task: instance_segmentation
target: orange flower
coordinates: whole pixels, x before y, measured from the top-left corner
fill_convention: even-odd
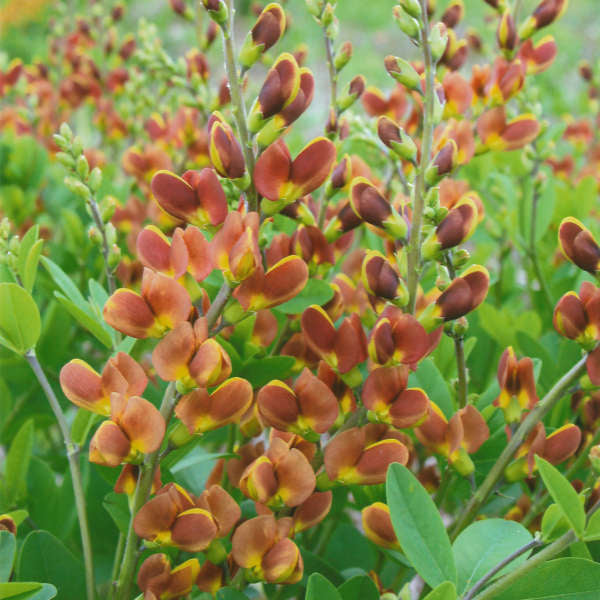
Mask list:
[[[155,225],[148,225],[137,236],[136,245],[137,257],[144,266],[178,280],[188,272],[198,281],[202,281],[211,273],[212,267],[209,250],[209,243],[199,229],[194,226],[189,226],[184,230],[180,228],[176,228],[170,241]]]
[[[581,431],[576,425],[570,424],[561,427],[547,437],[543,423],[538,423],[518,450],[515,459],[505,468],[505,476],[508,481],[517,481],[532,476],[536,469],[535,456],[537,455],[555,465],[565,461],[578,450],[581,440]]]
[[[384,425],[370,424],[363,427],[356,427],[341,432],[334,437],[325,448],[324,457],[324,465],[327,476],[331,482],[337,482],[347,485],[370,485],[384,483],[388,467],[393,461],[406,465],[409,458],[409,451],[405,443],[408,439],[401,433],[393,430]]]
[[[98,464],[115,467],[124,462],[138,462],[143,454],[151,453],[159,448],[163,440],[166,426],[164,419],[156,407],[146,400],[138,396],[127,397],[114,391],[110,397],[111,409],[110,420],[104,421],[97,430],[90,442],[89,457],[90,461]]]
[[[209,394],[205,388],[199,388],[181,398],[175,408],[175,414],[184,424],[191,434],[203,433],[231,423],[239,422],[242,417],[251,405],[253,396],[251,384],[243,378],[235,377],[225,381],[215,390]]]
[[[531,410],[539,400],[537,395],[534,374],[533,362],[528,356],[517,361],[516,356],[512,347],[508,347],[502,355],[498,369],[498,381],[500,388],[500,394],[494,402],[494,406],[499,406],[504,413],[506,423],[514,423],[520,421],[523,410]]]
[[[298,434],[307,439],[314,441],[333,426],[338,416],[338,401],[326,384],[312,374],[307,368],[302,373],[295,383],[293,390],[283,382],[275,379],[262,388],[258,394],[257,401],[259,413],[264,423],[268,426]]]
[[[389,506],[382,502],[376,502],[363,508],[361,512],[363,528],[368,539],[380,547],[397,550],[400,550],[400,545],[392,525]]]
[[[429,400],[425,392],[419,388],[406,388],[408,380],[408,369],[404,367],[384,367],[373,370],[366,379],[361,397],[363,404],[369,411],[370,416],[377,421],[390,425],[398,429],[409,428],[419,425],[426,417],[428,413]]]
[[[220,225],[224,221],[228,211],[226,196],[220,183],[213,169],[206,168],[201,171],[186,171],[181,178],[171,172],[165,170],[159,171],[153,176],[151,184],[153,194],[162,209],[173,217],[199,227],[213,226]]]
[[[302,504],[314,491],[316,480],[313,469],[304,454],[295,448],[290,448],[286,442],[278,437],[271,439],[271,443],[267,452],[248,465],[241,477],[239,484],[241,490],[247,497],[275,509],[285,506],[293,507]]]
[[[233,498],[218,485],[213,485],[196,498],[177,484],[171,483],[160,489],[154,498],[145,503],[135,516],[133,526],[138,536],[161,545],[174,546],[187,552],[199,552],[207,549],[214,540],[227,536],[241,516],[241,510]]]
[[[138,572],[137,579],[138,586],[144,594],[144,598],[154,598],[162,600],[178,599],[190,593],[200,570],[200,566],[197,559],[190,559],[173,568],[167,554],[155,554],[148,557],[142,564]]]
[[[232,538],[232,554],[235,561],[238,565],[246,570],[246,578],[251,581],[264,581],[271,583],[289,584],[298,582],[301,578],[303,573],[303,563],[301,555],[297,545],[287,537],[291,533],[292,519],[286,517],[277,521],[273,515],[262,515],[249,520],[244,523],[237,528]]]
[[[110,399],[111,393],[115,392],[129,396],[139,396],[144,392],[148,379],[142,367],[132,358],[123,352],[119,352],[107,362],[101,374],[97,373],[93,368],[84,361],[77,359],[72,360],[61,369],[60,376],[61,387],[66,397],[77,406],[105,416],[110,415],[111,410]]]
[[[474,466],[469,454],[475,453],[489,437],[489,429],[484,419],[475,407],[469,405],[455,413],[449,422],[435,403],[430,400],[428,417],[424,423],[415,429],[415,433],[420,442],[437,453],[445,456],[455,469],[463,476],[469,475],[474,471]]]
[[[126,335],[141,339],[149,337],[162,337],[167,330],[172,329],[178,324],[188,319],[192,309],[192,304],[188,293],[182,285],[168,277],[145,268],[142,281],[141,295],[129,289],[122,288],[116,291],[106,302],[103,312],[104,318],[108,325]]]
[[[254,179],[257,190],[264,198],[262,207],[266,214],[272,214],[301,197],[311,193],[323,184],[331,172],[336,156],[336,150],[334,144],[328,139],[322,137],[311,140],[293,161],[286,144],[280,139],[269,146],[260,156],[257,161],[254,172]]]
[[[196,320],[193,325],[186,321],[179,324],[166,335],[156,346],[152,354],[152,362],[159,376],[166,381],[178,381],[183,389],[191,389],[197,387],[209,387],[221,384],[231,373],[231,361],[228,354],[216,340],[208,337],[207,320],[203,317]]]
[[[355,313],[344,319],[337,330],[327,313],[320,307],[316,305],[312,305],[303,312],[301,319],[301,324],[303,333],[308,346],[330,366],[342,375],[347,374],[359,364],[367,358],[366,337],[359,318]]]

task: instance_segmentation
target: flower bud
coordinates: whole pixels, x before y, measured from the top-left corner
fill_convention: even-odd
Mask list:
[[[500,19],[497,31],[497,41],[500,48],[504,51],[511,52],[514,50],[517,40],[517,34],[513,16],[510,11],[505,11]]]
[[[453,139],[449,139],[443,147],[438,152],[427,168],[425,174],[425,181],[428,186],[436,185],[441,179],[452,172],[458,163],[458,148],[456,143]]]
[[[218,25],[222,26],[226,25],[228,17],[228,11],[226,3],[222,0],[202,0],[202,2],[209,15]]]
[[[413,39],[418,39],[420,32],[420,25],[419,21],[411,16],[400,6],[395,6],[393,9],[393,15],[396,22],[401,31],[409,37]]]
[[[421,19],[421,8],[419,0],[400,0],[399,3],[403,10],[408,14],[416,19]]]
[[[431,48],[433,63],[437,63],[444,54],[448,44],[448,35],[446,26],[442,23],[436,23],[431,30],[429,37],[429,43]]]
[[[397,154],[401,159],[406,160],[415,164],[417,153],[417,146],[410,136],[390,118],[386,116],[381,116],[377,122],[377,130],[379,137],[383,143]]]
[[[449,28],[453,28],[457,26],[463,18],[465,10],[463,0],[453,0],[443,14],[441,18],[441,22],[445,24]]]
[[[412,65],[407,61],[399,57],[388,55],[384,61],[385,67],[389,74],[397,81],[409,89],[416,91],[421,92],[421,79],[419,75]]]
[[[528,19],[526,19],[519,29],[519,36],[523,39],[527,39],[537,31],[551,24],[562,16],[568,7],[568,0],[543,0],[536,8]]]
[[[240,64],[247,69],[251,67],[261,55],[268,50],[279,41],[285,30],[286,26],[286,19],[284,10],[278,3],[270,3],[263,9],[251,31],[249,33],[243,45],[239,56]]]
[[[588,229],[578,220],[572,217],[566,217],[561,223],[559,227],[559,244],[562,252],[567,259],[583,270],[595,275],[600,267],[600,247]]]
[[[353,46],[351,42],[347,41],[342,44],[339,48],[334,58],[334,65],[335,69],[339,72],[344,68],[351,58],[353,53]]]

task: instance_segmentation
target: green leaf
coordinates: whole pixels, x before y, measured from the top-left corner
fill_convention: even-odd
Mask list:
[[[429,398],[437,404],[447,418],[450,419],[454,413],[455,409],[450,392],[447,384],[436,365],[430,357],[420,362],[416,372],[411,374],[409,380],[409,386],[422,388],[427,394]]]
[[[592,514],[587,525],[583,539],[586,541],[596,541],[600,540],[600,511],[598,510]]]
[[[205,462],[218,460],[222,458],[230,459],[231,458],[239,458],[238,454],[232,452],[212,453],[196,453],[191,453],[175,463],[170,468],[171,473],[173,474],[195,465]]]
[[[104,508],[110,515],[117,527],[122,533],[126,534],[128,530],[130,518],[130,511],[127,498],[125,494],[118,494],[114,492],[109,492],[104,498],[102,503]]]
[[[2,530],[0,533],[0,582],[5,582],[9,579],[14,561],[14,557],[16,549],[16,539],[14,535],[8,531]]]
[[[419,575],[433,588],[446,581],[457,582],[457,573],[451,546],[446,530],[436,506],[431,497],[409,469],[399,464],[392,464],[388,470],[386,486],[387,501],[390,509],[392,523],[402,549]]]
[[[334,585],[319,573],[313,573],[308,579],[308,581],[305,600],[342,600],[342,597]]]
[[[295,362],[293,357],[285,356],[272,356],[259,359],[251,359],[242,365],[237,375],[249,381],[255,389],[265,385],[274,379],[284,379],[288,377]]]
[[[85,598],[86,594],[83,565],[73,553],[65,547],[63,543],[51,534],[45,531],[33,531],[25,538],[17,562],[17,576],[19,580],[41,579],[54,585],[61,593],[61,598]]]
[[[305,309],[314,304],[321,306],[329,301],[333,296],[333,290],[328,282],[317,279],[309,279],[302,291],[295,297],[288,301],[276,307],[277,310],[286,314],[301,314]]]
[[[89,433],[94,424],[100,419],[100,415],[98,415],[82,408],[79,408],[73,421],[71,428],[71,435],[74,442],[79,445],[85,444]]]
[[[112,348],[112,338],[104,323],[100,322],[97,317],[90,313],[89,304],[85,310],[58,292],[53,292],[60,304],[64,306],[69,313],[86,329],[96,337],[102,344],[108,348]]]
[[[600,596],[600,564],[585,559],[575,558],[561,558],[544,563],[526,574],[507,589],[495,596],[493,600],[597,600]]]
[[[338,588],[338,591],[342,598],[342,600],[379,600],[380,594],[375,584],[371,578],[365,575],[358,575],[349,579]]]
[[[14,283],[0,283],[0,344],[5,346],[17,354],[23,355],[37,344],[41,333],[41,321],[38,308],[30,294],[18,285]]]
[[[217,600],[248,600],[247,596],[241,592],[233,588],[226,587],[219,590],[216,595]]]
[[[536,464],[545,485],[553,499],[561,508],[564,514],[578,537],[583,537],[586,519],[584,508],[577,493],[568,480],[553,466],[541,457],[535,456]]]
[[[555,504],[551,504],[546,510],[542,518],[541,529],[542,539],[546,542],[550,542],[556,540],[570,529],[570,525],[565,516],[563,511],[559,505]]]
[[[40,256],[43,245],[43,240],[38,240],[39,232],[39,226],[35,225],[28,230],[21,240],[17,264],[17,268],[23,285],[27,291],[31,293],[35,279]]]
[[[37,591],[42,588],[42,584],[33,582],[15,582],[13,583],[0,583],[0,599],[18,598],[18,600],[22,598],[31,598],[31,595],[27,592]]]
[[[29,419],[21,427],[12,442],[6,458],[5,467],[6,501],[9,506],[14,505],[18,499],[26,496],[26,479],[32,454],[34,438],[35,433],[33,419]]]
[[[531,541],[532,537],[531,533],[517,522],[500,519],[487,519],[473,523],[458,536],[453,545],[453,549],[458,575],[457,591],[461,593],[470,588],[490,570],[508,556]],[[523,554],[500,571],[497,576],[505,574],[527,559],[527,554]]]
[[[0,600],[5,598],[15,600],[49,600],[57,596],[57,589],[52,585],[33,582],[14,582],[12,583],[4,583],[0,584]]]
[[[444,582],[431,591],[423,600],[456,600],[457,596],[455,585],[451,582],[447,581],[448,582]]]

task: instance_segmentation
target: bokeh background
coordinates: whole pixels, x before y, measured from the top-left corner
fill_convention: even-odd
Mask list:
[[[600,2],[596,0],[571,0],[568,11],[559,24],[551,28],[559,48],[558,57],[550,69],[536,80],[544,92],[541,99],[550,114],[561,115],[579,111],[585,100],[576,67],[583,58],[592,62],[600,59],[598,52],[600,37]],[[339,41],[352,40],[355,58],[343,74],[342,84],[360,72],[367,78],[367,83],[391,89],[392,83],[383,66],[383,57],[388,54],[412,57],[413,49],[393,22],[391,11],[396,2],[392,0],[339,0],[336,12],[340,20]],[[55,17],[64,9],[75,18],[78,14],[85,16],[94,10],[94,1],[68,0],[61,2],[50,0],[0,0],[0,64],[18,56],[25,62],[46,56],[49,34],[55,25]],[[327,109],[327,86],[324,47],[321,31],[306,9],[304,0],[286,0],[285,5],[293,25],[286,34],[286,48],[294,48],[305,43],[309,51],[307,64],[320,79],[311,113],[314,124],[322,122]],[[125,22],[134,34],[141,19],[146,18],[161,28],[165,48],[176,57],[195,45],[194,28],[174,15],[167,0],[126,0]],[[494,44],[496,20],[483,0],[465,0],[468,27],[461,24],[462,29],[468,28],[479,35],[486,45]],[[253,20],[251,13],[252,0],[236,0],[238,15],[238,42],[242,41]],[[520,15],[525,16],[538,4],[539,0],[521,0]],[[214,44],[210,53],[220,53],[220,44]],[[442,10],[449,1],[437,0]],[[470,61],[476,63],[478,55],[471,53]],[[189,0],[192,5],[201,0]]]

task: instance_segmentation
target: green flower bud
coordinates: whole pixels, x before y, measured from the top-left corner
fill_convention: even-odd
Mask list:
[[[89,173],[89,165],[87,160],[84,154],[80,154],[77,159],[76,164],[76,171],[79,176],[82,180],[86,179]]]
[[[59,152],[55,155],[59,163],[70,169],[75,169],[75,159],[69,154],[65,152]]]
[[[396,22],[401,31],[409,37],[413,39],[418,39],[420,34],[420,23],[414,18],[405,12],[399,5],[393,8],[393,15]]]
[[[419,75],[409,62],[401,58],[388,55],[384,61],[386,69],[391,76],[397,81],[409,89],[421,92],[420,82],[421,84],[421,79]]]
[[[92,192],[97,192],[101,186],[102,180],[102,174],[101,170],[96,166],[90,173],[88,181],[88,185]]]
[[[66,122],[62,123],[59,129],[60,134],[67,142],[71,142],[73,138],[73,134],[71,129],[68,124]]]
[[[421,14],[421,8],[419,0],[400,0],[400,5],[407,14],[416,19],[420,19],[422,15]]]
[[[448,41],[448,36],[446,26],[442,23],[437,23],[432,29],[429,35],[429,42],[434,63],[437,63],[444,53],[446,49]]]

